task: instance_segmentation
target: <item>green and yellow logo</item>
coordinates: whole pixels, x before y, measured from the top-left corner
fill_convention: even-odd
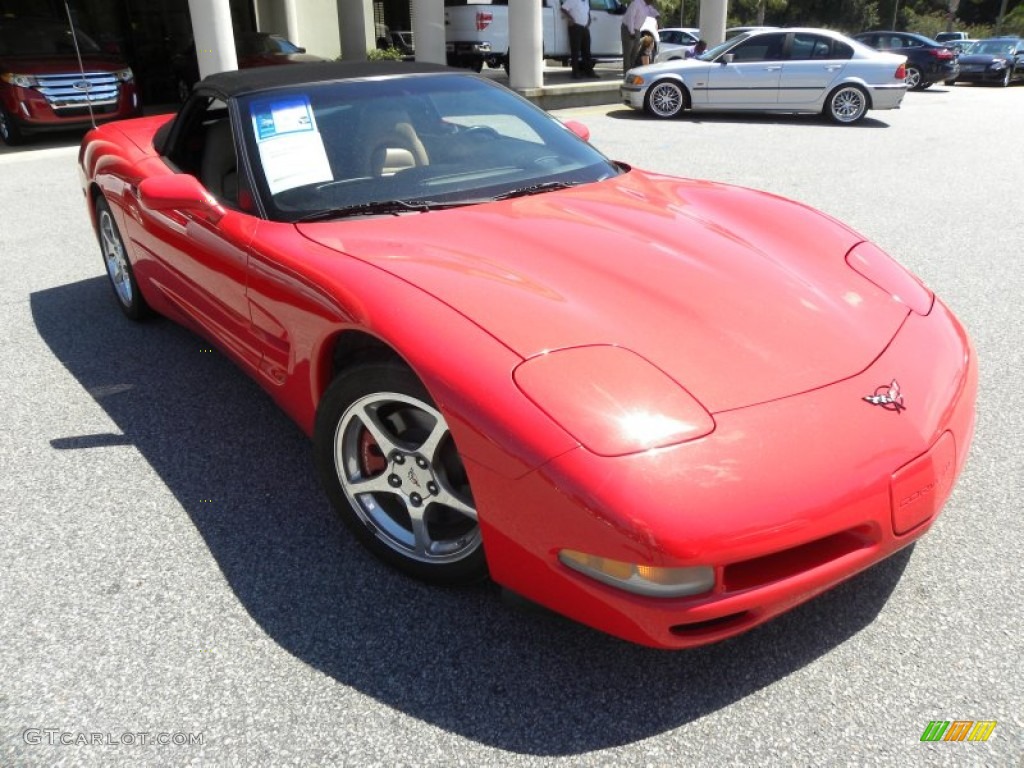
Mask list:
[[[997,725],[997,721],[930,721],[919,740],[928,742],[943,741],[987,741]]]

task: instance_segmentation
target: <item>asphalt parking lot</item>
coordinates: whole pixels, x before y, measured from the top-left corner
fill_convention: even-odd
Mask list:
[[[649,120],[617,105],[558,111],[558,117],[583,121],[604,154],[640,167],[758,187],[820,208],[863,232],[923,278],[957,313],[972,336],[982,364],[977,433],[968,466],[942,517],[918,545],[759,629],[716,646],[673,654],[634,647],[530,607],[510,604],[492,587],[442,591],[409,580],[380,565],[341,529],[315,479],[309,442],[250,380],[202,340],[167,322],[129,324],[114,306],[77,181],[77,137],[47,138],[23,150],[0,149],[0,541],[0,765],[409,765],[413,766],[1024,765],[1022,568],[1024,491],[1024,317],[1023,88],[938,87],[908,95],[901,111],[870,113],[861,125],[841,128],[812,117],[709,115],[669,122]],[[997,721],[987,743],[923,743],[919,738],[931,720]]]

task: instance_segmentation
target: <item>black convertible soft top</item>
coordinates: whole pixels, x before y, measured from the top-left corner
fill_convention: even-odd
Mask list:
[[[201,82],[198,88],[209,87],[220,93],[230,97],[252,92],[306,83],[375,77],[432,73],[456,73],[467,74],[466,70],[453,68],[442,65],[415,62],[373,61],[332,62],[328,61],[253,68],[211,74]]]

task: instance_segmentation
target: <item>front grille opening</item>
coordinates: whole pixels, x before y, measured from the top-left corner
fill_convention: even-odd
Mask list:
[[[672,634],[681,637],[698,637],[729,629],[749,621],[754,617],[750,611],[744,611],[704,621],[675,625],[669,628]]]
[[[862,526],[825,537],[802,545],[764,556],[728,565],[723,569],[723,583],[725,591],[738,591],[758,587],[803,573],[872,545],[873,539],[870,526]]]

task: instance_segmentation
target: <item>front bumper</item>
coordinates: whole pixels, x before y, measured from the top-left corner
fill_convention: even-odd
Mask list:
[[[1003,82],[1006,74],[1007,68],[993,69],[986,65],[978,65],[983,68],[977,69],[970,68],[966,65],[961,67],[959,73],[956,77],[956,82],[985,83],[998,84]]]
[[[647,90],[647,86],[633,86],[622,84],[620,87],[620,96],[622,103],[635,109],[640,110],[644,109],[644,103]]]
[[[973,433],[978,370],[969,341],[952,315],[938,300],[927,317],[911,313],[893,343],[865,372],[831,386],[764,404],[715,414],[716,432],[703,439],[666,449],[618,458],[600,458],[578,447],[517,481],[487,483],[487,498],[477,498],[485,544],[493,580],[517,593],[600,630],[637,643],[664,648],[687,648],[737,635],[821,593],[905,547],[929,529],[963,468]],[[692,597],[661,599],[630,594],[585,577],[557,561],[563,547],[621,561],[669,567],[713,566],[717,575],[713,591]],[[906,409],[895,411],[863,399],[894,380],[899,380]]]
[[[97,124],[140,116],[142,112],[139,97],[134,83],[124,83],[119,87],[116,99],[94,104],[91,116],[88,106],[53,106],[46,97],[34,88],[12,87],[3,97],[5,107],[21,129],[27,133],[69,130],[91,127],[94,119]]]

